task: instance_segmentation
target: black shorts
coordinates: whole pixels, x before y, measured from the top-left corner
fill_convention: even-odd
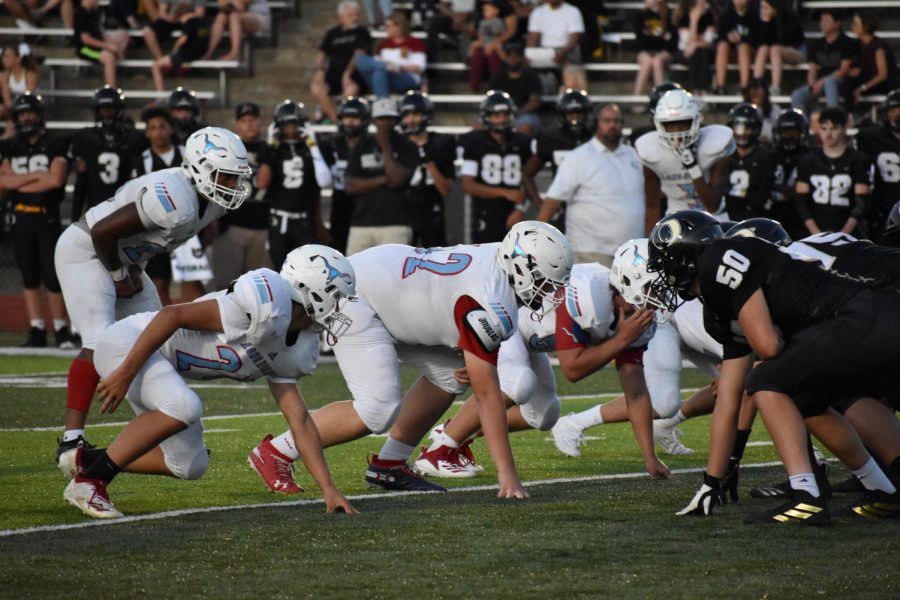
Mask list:
[[[755,367],[748,376],[746,384],[748,393],[753,394],[759,391],[776,391],[790,396],[805,417],[820,414],[831,406],[841,406],[863,397],[880,398],[893,387],[900,374],[900,296],[894,291],[874,288],[859,292],[835,314],[791,336],[778,356]]]
[[[162,252],[153,256],[147,264],[144,270],[149,277],[154,280],[172,280],[171,258],[169,252]]]
[[[51,209],[51,213],[40,212],[36,213],[15,212],[16,220],[13,232],[13,241],[16,259],[22,275],[24,288],[32,290],[39,289],[42,282],[48,291],[57,293],[61,290],[55,269],[54,254],[56,244],[61,232],[58,210]]]
[[[496,203],[496,205],[478,206],[478,201],[473,202],[472,219],[472,243],[477,244],[499,242],[504,238],[507,232],[506,221],[513,209],[513,205],[507,202],[503,205],[500,200],[490,200],[481,202]]]
[[[167,21],[163,19],[157,19],[151,23],[149,27],[151,28],[156,36],[158,44],[161,46],[172,44],[174,39],[172,36],[173,32],[180,29],[180,24]]]
[[[314,223],[307,213],[293,213],[303,216],[297,217],[286,217],[284,213],[278,214],[273,210],[270,215],[269,240],[269,246],[272,262],[275,270],[280,270],[288,254],[294,249],[306,244],[317,243],[317,237]]]

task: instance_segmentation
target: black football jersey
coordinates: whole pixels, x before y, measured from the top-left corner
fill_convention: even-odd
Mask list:
[[[148,148],[144,150],[141,154],[134,158],[132,171],[133,177],[138,177],[143,175],[161,170],[182,165],[184,146],[175,146],[171,157],[168,162]]]
[[[77,132],[72,138],[71,159],[84,161],[87,167],[86,198],[85,211],[112,197],[120,186],[129,180],[134,156],[138,155],[147,144],[146,137],[132,129],[118,129],[111,135],[107,135],[101,127],[90,127]]]
[[[220,227],[235,225],[248,229],[261,230],[268,228],[269,218],[269,205],[265,200],[266,190],[259,190],[255,185],[256,178],[261,162],[268,150],[268,145],[265,141],[259,140],[252,142],[244,142],[248,156],[248,161],[253,173],[251,181],[253,185],[251,194],[245,202],[236,210],[228,212],[219,219]]]
[[[539,157],[543,165],[549,165],[554,176],[562,162],[571,150],[591,139],[589,134],[582,139],[569,129],[563,130],[558,127],[541,129],[532,142],[532,153]]]
[[[345,188],[344,183],[344,178],[351,150],[347,142],[347,138],[342,133],[338,133],[331,136],[324,136],[317,141],[324,159],[330,168],[332,176],[333,188],[335,192],[343,192]]]
[[[456,142],[453,136],[445,134],[430,132],[427,141],[419,150],[419,164],[410,181],[410,193],[414,195],[413,201],[419,201],[419,195],[424,195],[427,204],[442,200],[441,196],[434,186],[434,180],[427,167],[428,161],[433,161],[442,175],[447,178],[452,179],[455,175]]]
[[[728,183],[725,196],[725,205],[730,219],[736,221],[757,217],[771,217],[772,196],[776,167],[774,150],[767,146],[758,145],[747,155],[742,157],[737,150],[728,158]]]
[[[272,179],[267,192],[267,199],[273,208],[291,212],[307,212],[311,214],[316,210],[320,192],[320,188],[315,176],[315,170],[311,153],[305,141],[299,140],[292,142],[282,142],[268,150],[262,162],[272,168]]]
[[[775,169],[773,179],[771,218],[779,221],[790,236],[794,239],[807,235],[808,231],[803,224],[797,211],[795,199],[795,185],[797,177],[797,161],[809,151],[794,153],[787,153],[775,147],[773,160],[775,164]]]
[[[787,339],[796,332],[833,314],[855,294],[866,287],[862,282],[833,274],[821,268],[817,262],[803,259],[765,241],[755,238],[723,238],[714,242],[703,251],[696,265],[704,311],[704,323],[709,334],[723,344],[725,359],[746,355],[750,350],[738,324],[738,315],[742,307],[756,290],[762,289],[774,324]]]
[[[850,235],[838,232],[828,232],[806,237],[790,246],[789,250],[810,259],[819,261],[823,267],[835,273],[863,280],[866,283],[880,287],[886,287],[900,290],[900,249],[878,245],[866,240],[860,240]]]
[[[32,145],[28,136],[18,135],[4,142],[0,151],[0,156],[9,163],[13,174],[24,174],[49,171],[50,166],[54,159],[61,158],[68,160],[68,153],[71,140],[68,136],[45,133]],[[36,193],[25,193],[10,189],[6,199],[13,205],[20,203],[32,206],[41,206],[47,208],[55,208],[60,205],[64,197],[64,185],[60,188]]]
[[[874,127],[861,130],[856,137],[857,149],[868,157],[873,165],[873,176],[872,205],[870,211],[871,222],[873,226],[870,232],[879,239],[889,213],[894,204],[900,199],[900,142],[890,130],[884,127]]]
[[[497,142],[487,130],[475,130],[462,135],[459,140],[463,159],[462,175],[474,177],[476,181],[485,185],[513,189],[522,189],[522,167],[532,155],[530,138],[517,132],[507,133],[503,142]],[[515,206],[505,199],[491,198],[483,198],[472,196],[476,220],[483,220],[490,223],[504,222]]]
[[[798,163],[797,181],[810,184],[809,203],[797,205],[801,216],[807,215],[814,219],[822,231],[839,231],[851,216],[862,219],[866,208],[855,194],[854,186],[859,183],[870,184],[869,161],[864,154],[849,147],[839,158],[828,158],[820,148],[803,156]]]

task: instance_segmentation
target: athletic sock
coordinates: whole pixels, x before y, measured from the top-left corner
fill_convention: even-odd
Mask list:
[[[99,458],[106,452],[106,448],[97,448],[93,449],[82,449],[81,461],[84,466],[88,469]]]
[[[731,458],[738,461],[742,460],[743,456],[751,431],[752,430],[742,430],[738,429],[731,457]]]
[[[600,405],[599,405],[573,415],[572,420],[582,431],[589,428],[602,424],[603,420],[600,409]]]
[[[70,430],[65,430],[62,440],[64,443],[68,442],[72,442],[84,437],[84,429],[72,429]]]
[[[412,454],[415,450],[415,446],[404,443],[389,436],[378,454],[378,459],[385,461],[400,461],[405,462]]]
[[[291,460],[296,462],[301,456],[295,446],[293,437],[291,432],[288,431],[272,439],[271,443],[275,448],[277,450]]]
[[[80,359],[75,359],[70,367],[68,375],[66,404],[67,408],[87,413],[90,407],[99,382],[100,378],[92,362]]]
[[[866,489],[872,491],[882,491],[889,494],[894,494],[897,490],[882,470],[876,463],[874,459],[870,457],[868,461],[859,469],[853,470],[853,474],[857,477]]]
[[[67,326],[67,321],[64,319],[54,319],[53,322],[54,331],[59,331],[63,329]]]
[[[793,490],[802,490],[807,492],[814,497],[820,497],[820,492],[813,473],[803,473],[789,476],[790,485]]]
[[[446,446],[450,448],[457,448],[461,445],[443,431],[434,436],[432,443],[428,448],[428,451],[432,451],[442,446]]]
[[[105,450],[102,453],[93,463],[81,476],[82,478],[100,480],[109,483],[121,470],[110,458]]]
[[[42,319],[31,319],[30,322],[30,327],[42,330],[46,329],[45,328],[45,321]]]

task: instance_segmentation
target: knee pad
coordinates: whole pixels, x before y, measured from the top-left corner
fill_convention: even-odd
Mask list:
[[[501,388],[503,392],[517,404],[522,405],[528,404],[531,400],[537,384],[537,378],[535,374],[531,369],[525,368],[514,369],[506,374],[501,373]]]
[[[170,465],[170,468],[177,477],[184,480],[195,480],[201,478],[207,470],[209,462],[209,455],[205,447],[201,449],[188,460],[182,461],[176,461],[177,464]]]
[[[353,400],[353,406],[361,420],[372,433],[377,434],[382,434],[389,430],[395,421],[401,406],[399,402],[392,406],[386,403],[372,402]]]
[[[550,430],[556,423],[560,415],[561,409],[560,400],[554,397],[552,401],[539,403],[530,403],[520,406],[521,414],[528,425],[537,430],[544,431]]]
[[[200,421],[203,410],[202,402],[198,396],[190,389],[184,390],[177,390],[177,393],[164,402],[160,403],[158,410],[171,417],[184,423],[189,426]]]

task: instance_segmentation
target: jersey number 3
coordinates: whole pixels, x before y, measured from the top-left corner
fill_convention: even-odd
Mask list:
[[[732,289],[736,289],[741,284],[743,277],[750,265],[749,259],[734,250],[729,249],[724,254],[722,260],[723,264],[719,265],[716,275],[716,282],[728,286]]]
[[[404,279],[412,275],[417,271],[421,269],[442,276],[449,276],[456,275],[463,272],[471,263],[472,259],[470,255],[461,253],[450,253],[446,263],[442,263],[417,257],[407,257],[404,263],[402,274],[402,278]]]

